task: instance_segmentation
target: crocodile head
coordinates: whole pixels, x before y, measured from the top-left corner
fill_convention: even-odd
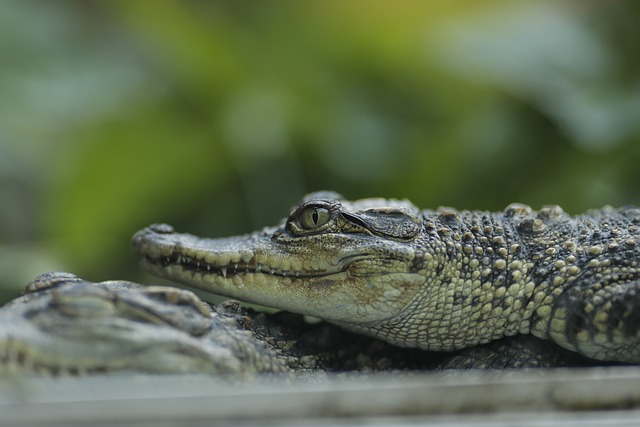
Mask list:
[[[348,203],[335,193],[322,192],[309,194],[281,225],[243,236],[212,239],[174,232],[173,227],[157,223],[138,232],[133,236],[133,249],[143,257],[143,264],[149,272],[213,293],[267,306],[314,316],[340,324],[359,322],[379,322],[397,315],[409,302],[426,279],[419,273],[423,260],[416,250],[423,226],[418,209],[407,201],[370,198]]]
[[[11,373],[22,373],[60,376],[95,374],[130,371],[172,374],[185,373],[244,374],[285,371],[261,344],[248,337],[246,331],[238,330],[235,321],[213,312],[191,292],[170,287],[144,286],[125,281],[89,282],[69,273],[53,272],[42,274],[26,287],[22,295],[0,308],[0,376]]]

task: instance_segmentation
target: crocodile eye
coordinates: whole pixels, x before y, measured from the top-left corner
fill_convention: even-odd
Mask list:
[[[298,218],[298,222],[302,228],[309,230],[319,227],[326,224],[330,218],[330,213],[328,209],[320,207],[313,207],[313,206],[306,209],[301,212]]]

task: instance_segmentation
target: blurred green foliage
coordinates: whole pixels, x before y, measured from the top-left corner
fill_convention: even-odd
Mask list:
[[[640,204],[640,8],[635,1],[399,1],[248,2],[143,0],[99,1],[31,1],[3,0],[0,20],[0,286],[6,299],[40,272],[53,269],[72,271],[92,280],[123,278],[146,281],[128,247],[131,233],[153,222],[169,222],[181,230],[212,237],[245,232],[278,222],[306,191],[333,189],[353,198],[376,196],[407,198],[425,209],[445,204],[468,209],[501,209],[512,200],[538,206],[557,202],[573,213],[605,204]]]

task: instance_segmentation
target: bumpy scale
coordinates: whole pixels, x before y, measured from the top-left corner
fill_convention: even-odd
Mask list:
[[[547,206],[536,212],[526,205],[512,204],[502,212],[460,211],[449,208],[421,211],[409,202],[386,199],[366,199],[350,202],[332,192],[310,193],[282,225],[239,237],[208,239],[175,232],[169,225],[153,225],[135,234],[133,246],[150,272],[221,295],[318,317],[352,330],[371,335],[400,346],[446,351],[468,347],[517,334],[533,334],[594,359],[640,363],[640,248],[639,243],[640,209],[607,207],[571,218],[559,206]]]

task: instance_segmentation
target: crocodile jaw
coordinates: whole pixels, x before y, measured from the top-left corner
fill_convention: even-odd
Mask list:
[[[281,234],[279,228],[268,228],[260,232],[238,237],[215,239],[204,239],[189,234],[175,233],[170,225],[160,224],[145,228],[133,236],[133,249],[143,256],[142,266],[152,274],[174,280],[213,293],[254,303],[314,316],[340,324],[353,323],[354,317],[361,322],[378,322],[396,315],[415,293],[424,277],[409,271],[410,259],[388,260],[378,276],[371,260],[376,256],[366,253],[353,239],[345,238],[340,243],[330,244],[313,238],[297,243],[296,239],[288,239]]]

